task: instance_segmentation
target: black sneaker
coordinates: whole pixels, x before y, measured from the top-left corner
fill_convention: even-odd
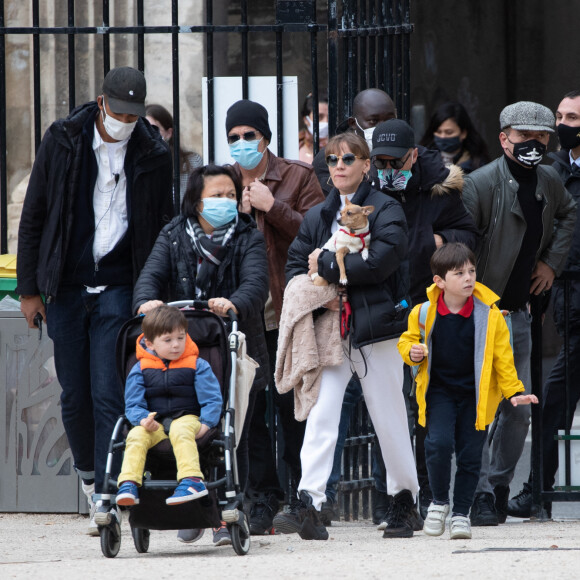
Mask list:
[[[424,526],[424,519],[417,508],[417,505],[414,505],[411,511],[411,522],[414,532],[422,531]]]
[[[413,536],[413,517],[412,513],[415,509],[413,497],[409,490],[403,490],[394,496],[388,516],[388,522],[383,534],[383,538],[409,538]]]
[[[336,501],[327,501],[322,504],[321,509],[319,516],[321,521],[324,525],[328,527],[332,525],[332,521],[339,521],[340,519],[339,509]]]
[[[251,507],[250,516],[250,531],[251,535],[266,535],[271,532],[273,525],[273,519],[278,511],[279,503],[275,495],[272,494],[267,497],[263,496],[256,500]]]
[[[325,526],[320,520],[319,515],[312,505],[312,498],[307,492],[302,491],[299,498],[292,503],[288,512],[280,512],[274,517],[273,524],[276,530],[284,534],[293,533],[298,533],[303,540],[328,540],[328,533]]]
[[[472,527],[491,526],[498,526],[498,517],[496,511],[494,498],[491,493],[478,493],[475,497],[471,507],[470,518]]]
[[[498,523],[501,524],[505,523],[507,517],[508,503],[510,490],[509,486],[498,485],[494,487],[495,502],[495,506],[497,515]]]
[[[427,517],[428,508],[431,504],[433,500],[432,493],[429,487],[425,488],[422,487],[419,492],[419,502],[418,500],[419,508],[419,512],[424,521]]]
[[[374,524],[378,525],[385,521],[386,521],[388,511],[392,501],[392,497],[385,492],[381,492],[373,488],[372,493],[373,509],[373,513],[372,520]]]
[[[527,518],[531,517],[532,501],[532,491],[530,483],[525,482],[521,491],[507,503],[507,514],[513,517],[523,518]]]

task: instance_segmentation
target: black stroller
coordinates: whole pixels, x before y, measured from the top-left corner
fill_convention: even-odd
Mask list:
[[[209,495],[178,507],[166,506],[165,499],[172,494],[176,486],[176,465],[169,441],[163,441],[149,451],[142,486],[139,491],[140,503],[129,508],[129,521],[136,550],[140,553],[148,552],[151,529],[166,530],[219,527],[221,520],[226,522],[234,550],[239,555],[248,554],[250,547],[250,533],[246,515],[243,510],[243,494],[240,490],[236,465],[234,420],[235,416],[236,366],[238,347],[237,318],[231,309],[228,314],[232,325],[229,336],[224,320],[208,310],[208,303],[201,301],[181,301],[170,304],[182,308],[189,325],[189,334],[199,348],[199,356],[209,362],[220,384],[224,403],[222,422],[197,441],[201,465]],[[94,497],[102,502],[95,515],[100,534],[102,553],[111,559],[118,554],[121,542],[121,530],[119,508],[115,503],[117,483],[111,476],[114,455],[123,451],[127,434],[131,426],[125,416],[120,416],[117,422],[110,443],[104,485],[106,492]],[[117,340],[117,373],[123,387],[127,376],[136,361],[136,340],[141,332],[141,316],[124,323]]]

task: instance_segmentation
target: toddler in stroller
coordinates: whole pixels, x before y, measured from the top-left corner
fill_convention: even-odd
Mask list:
[[[243,511],[243,496],[239,488],[235,458],[235,435],[236,391],[235,372],[238,343],[237,322],[231,310],[232,334],[228,337],[223,319],[206,310],[207,302],[187,302],[197,310],[184,310],[164,305],[147,314],[127,322],[119,333],[117,359],[120,378],[127,376],[125,387],[126,415],[119,418],[111,439],[105,481],[106,493],[100,495],[101,506],[95,515],[101,537],[101,548],[106,557],[115,557],[120,549],[121,529],[120,506],[130,508],[129,521],[137,552],[147,552],[151,528],[160,530],[215,527],[225,520],[235,552],[244,556],[249,550],[250,540],[246,517]],[[124,448],[125,452],[118,485],[111,475],[114,454]],[[222,429],[220,424],[224,398],[227,402]],[[220,496],[220,515],[216,491],[225,486]],[[127,427],[132,427],[124,441]],[[177,482],[174,476],[177,463]]]

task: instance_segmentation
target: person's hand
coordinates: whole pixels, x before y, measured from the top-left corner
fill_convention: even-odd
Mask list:
[[[248,214],[251,214],[252,206],[250,198],[250,190],[248,186],[245,186],[242,193],[241,206],[241,212]]]
[[[317,247],[308,257],[308,275],[311,276],[316,273],[318,273],[318,258],[323,249]]]
[[[538,399],[536,395],[531,394],[529,395],[521,395],[515,396],[510,399],[511,404],[515,407],[519,405],[537,404],[539,403]]]
[[[544,262],[540,261],[539,260],[532,274],[530,292],[536,295],[549,290],[552,286],[555,276],[554,270]]]
[[[152,411],[148,416],[140,421],[140,425],[145,429],[150,432],[154,432],[159,429],[160,425],[154,418],[157,413]]]
[[[45,306],[40,295],[32,295],[30,296],[20,296],[20,309],[27,321],[29,328],[35,328],[34,318],[39,312],[46,324],[46,319]]]
[[[234,304],[229,300],[225,298],[213,298],[208,300],[208,305],[210,310],[219,316],[226,317],[229,309],[232,309],[237,316],[238,311]]]
[[[427,353],[425,345],[421,344],[413,344],[410,350],[409,355],[411,361],[416,362],[421,362],[425,357]]]
[[[195,439],[199,439],[203,437],[209,430],[209,428],[207,425],[203,424],[202,423],[200,429],[198,432],[195,437]]]
[[[340,301],[338,296],[323,305],[326,309],[333,311],[339,311],[340,305]]]
[[[165,303],[159,300],[151,300],[142,304],[139,308],[137,314],[145,314],[145,315],[154,309],[164,304]]]
[[[251,206],[261,211],[268,212],[274,204],[274,197],[268,187],[256,178],[248,187],[249,193],[249,198]]]
[[[439,248],[443,246],[444,245],[444,241],[441,235],[437,234],[434,234],[434,239],[436,247],[437,248]]]

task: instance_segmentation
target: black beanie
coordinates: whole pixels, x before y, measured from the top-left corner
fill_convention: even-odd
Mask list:
[[[268,122],[268,112],[261,104],[248,100],[243,99],[236,102],[228,109],[226,117],[226,133],[229,133],[233,127],[247,125],[261,132],[270,143],[272,134]]]

